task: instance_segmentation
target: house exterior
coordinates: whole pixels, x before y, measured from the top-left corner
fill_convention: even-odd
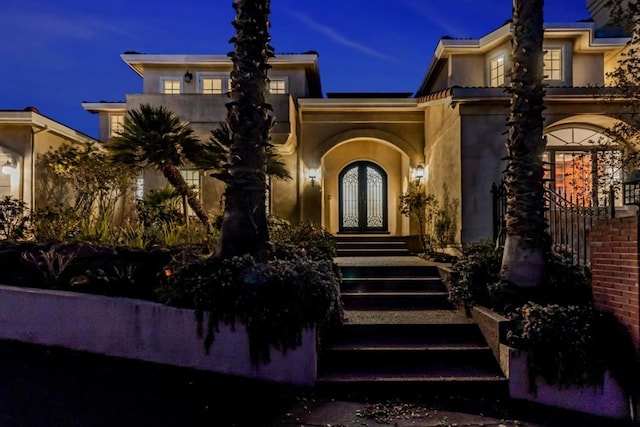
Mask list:
[[[98,142],[93,138],[39,113],[37,109],[28,107],[23,110],[0,110],[0,199],[6,196],[23,201],[31,208],[42,207],[43,201],[39,199],[37,188],[36,171],[36,162],[39,155],[51,150],[55,150],[64,144],[68,144],[80,146]]]
[[[295,179],[291,181],[271,181],[268,210],[274,215],[298,223],[306,220],[320,224],[335,234],[383,234],[401,236],[417,234],[417,226],[399,212],[399,196],[418,178],[426,191],[443,200],[445,196],[456,202],[456,242],[468,242],[492,235],[492,205],[490,191],[492,183],[500,181],[504,163],[509,96],[505,91],[509,78],[512,27],[509,22],[481,38],[460,40],[444,38],[438,42],[430,65],[416,93],[322,93],[318,53],[282,54],[271,60],[269,96],[276,122],[271,138]],[[600,88],[607,85],[607,73],[614,69],[628,38],[600,36],[602,6],[589,0],[590,9],[599,15],[596,22],[545,25],[545,57],[546,91],[545,130],[551,189],[567,197],[601,199],[608,186],[607,179],[620,181],[619,171],[604,179],[601,172],[608,167],[601,152],[595,149],[621,110],[619,101],[599,98]],[[120,130],[127,111],[145,103],[166,106],[191,125],[202,140],[208,140],[211,131],[225,120],[231,60],[225,55],[161,55],[126,53],[121,59],[142,78],[142,93],[126,95],[124,102],[83,102],[84,109],[99,116],[100,141],[107,141]],[[221,209],[222,183],[195,169],[185,168],[182,172],[186,180],[197,188],[205,208],[212,213]],[[154,171],[145,171],[138,184],[141,193],[166,185],[164,178]]]

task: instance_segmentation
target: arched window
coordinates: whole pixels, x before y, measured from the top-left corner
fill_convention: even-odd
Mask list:
[[[610,188],[619,188],[621,180],[622,160],[622,152],[611,144],[610,139],[600,130],[583,127],[563,127],[546,133],[547,144],[543,159],[548,165],[545,177],[551,190],[570,200],[580,204],[595,205],[607,205]],[[616,204],[621,205],[621,197],[617,193]]]

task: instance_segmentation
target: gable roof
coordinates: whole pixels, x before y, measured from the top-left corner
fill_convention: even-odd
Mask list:
[[[508,22],[497,29],[478,39],[462,39],[442,38],[436,47],[433,57],[421,84],[416,93],[417,97],[427,95],[430,91],[429,89],[437,73],[436,71],[445,65],[446,61],[453,55],[485,54],[494,48],[510,40],[513,32],[512,22]],[[544,24],[545,40],[562,38],[574,40],[574,51],[579,53],[584,52],[617,52],[624,48],[629,38],[624,37],[616,37],[610,38],[596,37],[595,28],[593,22],[578,22],[574,23],[548,23]]]
[[[23,110],[0,110],[0,124],[19,125],[24,125],[33,126],[56,134],[63,138],[73,142],[86,143],[97,143],[98,141],[92,137],[41,114],[38,110],[32,107],[29,107]]]

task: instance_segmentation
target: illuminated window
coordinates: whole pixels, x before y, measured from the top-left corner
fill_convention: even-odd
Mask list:
[[[177,79],[163,79],[162,82],[162,93],[167,94],[180,94],[181,92],[181,80]]]
[[[200,171],[196,169],[181,169],[180,173],[188,186],[199,196],[200,192]],[[188,209],[188,214],[190,217],[195,215],[190,206]]]
[[[206,94],[222,94],[223,83],[223,79],[221,78],[203,77],[201,81],[201,93]]]
[[[544,69],[543,73],[546,80],[563,80],[563,69],[562,65],[563,60],[562,49],[560,48],[546,48],[545,51],[543,61],[544,59]]]
[[[490,59],[489,70],[490,68],[490,87],[498,87],[504,85],[505,81],[505,56],[501,55]]]
[[[124,124],[125,114],[110,114],[110,128],[109,133],[111,138],[118,135],[124,131]]]
[[[285,94],[287,93],[286,82],[284,79],[271,79],[269,82],[269,92],[272,94]]]
[[[20,157],[0,146],[0,197],[8,196],[14,199],[21,199],[21,194],[20,190],[21,184],[21,170],[20,170],[22,161]]]
[[[622,153],[618,150],[610,148],[610,141],[600,132],[591,129],[581,128],[563,128],[546,134],[547,140],[547,149],[543,156],[543,161],[547,163],[547,170],[545,176],[549,187],[561,196],[574,203],[578,203],[582,205],[603,206],[608,204],[609,188],[619,186],[622,174]],[[616,204],[621,205],[620,194],[616,194]]]

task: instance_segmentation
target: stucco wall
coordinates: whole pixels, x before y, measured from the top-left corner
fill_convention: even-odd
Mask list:
[[[504,165],[501,159],[505,156],[506,129],[506,122],[508,111],[504,105],[467,106],[461,105],[461,135],[462,140],[461,149],[462,156],[461,163],[461,205],[462,223],[461,238],[462,242],[476,241],[481,238],[492,238],[492,200],[490,190],[493,182],[499,182]]]
[[[577,87],[592,86],[604,86],[604,58],[603,54],[585,54],[573,53],[573,85]]]
[[[426,192],[435,195],[439,201],[443,201],[445,186],[451,199],[461,200],[461,132],[461,122],[458,109],[447,108],[444,104],[438,104],[427,108],[425,112],[426,142],[425,151],[426,165],[429,171],[425,186]],[[461,225],[461,210],[458,206],[457,215],[457,223],[456,242],[460,237],[459,229]]]
[[[449,87],[457,86],[468,87],[481,87],[486,86],[485,73],[484,71],[487,67],[484,55],[453,55],[450,60],[450,68]]]
[[[271,364],[254,366],[250,360],[248,338],[242,325],[236,325],[235,331],[222,323],[208,355],[205,351],[202,338],[197,336],[195,316],[193,310],[179,309],[140,300],[61,292],[0,286],[0,338],[48,346],[59,346],[74,350],[216,372],[263,380],[307,386],[314,384],[316,376],[316,353],[315,330],[303,331],[302,346],[284,353],[271,348]]]

